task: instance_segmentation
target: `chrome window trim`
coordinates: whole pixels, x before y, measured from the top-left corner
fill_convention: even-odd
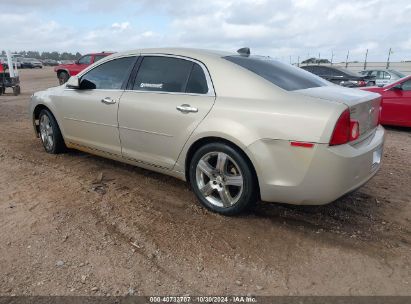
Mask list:
[[[201,96],[209,96],[214,97],[216,96],[214,86],[209,72],[207,68],[204,63],[196,59],[189,57],[178,55],[166,54],[150,53],[144,54],[128,54],[121,56],[115,57],[108,60],[101,59],[94,67],[94,65],[90,68],[85,69],[75,76],[80,79],[86,74],[101,65],[117,59],[125,58],[130,57],[148,57],[152,56],[163,57],[169,57],[173,58],[187,60],[199,64],[203,71],[206,78],[208,88],[208,92],[204,94],[194,93],[179,92],[157,91],[151,91],[120,89],[95,89],[92,91],[112,91],[131,92],[144,93],[165,94],[178,95]],[[65,86],[64,91],[77,91],[77,89],[70,89]]]

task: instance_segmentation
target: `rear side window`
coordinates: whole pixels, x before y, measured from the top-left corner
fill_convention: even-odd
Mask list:
[[[95,55],[94,58],[94,63],[104,58],[105,57],[107,56],[105,55]]]
[[[175,92],[185,92],[186,88],[193,66],[193,62],[182,59],[176,58],[156,56],[149,56],[144,57],[137,74],[133,89],[143,91],[152,91]]]
[[[95,68],[91,70],[81,77],[81,81],[80,86],[84,89],[109,89],[120,90],[124,82],[128,76],[133,64],[135,60],[135,57],[126,57],[109,61],[100,65]]]
[[[299,90],[316,87],[327,86],[328,82],[317,76],[305,71],[302,69],[263,57],[250,56],[248,57],[237,55],[233,56],[226,56],[225,59],[238,65],[256,74],[269,81],[275,85],[287,91]]]
[[[192,69],[187,85],[186,89],[186,93],[206,94],[208,91],[208,87],[206,78],[203,70],[198,64],[194,63]]]

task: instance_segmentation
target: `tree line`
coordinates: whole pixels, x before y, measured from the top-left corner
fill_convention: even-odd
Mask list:
[[[79,59],[82,55],[78,52],[75,53],[75,54],[67,52],[60,53],[55,51],[53,52],[48,52],[28,51],[18,51],[20,52],[15,52],[12,54],[18,54],[28,58],[43,59],[64,60],[74,60]],[[2,55],[5,56],[7,52],[3,51],[2,50]]]

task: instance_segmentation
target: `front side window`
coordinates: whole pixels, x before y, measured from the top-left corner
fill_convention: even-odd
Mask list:
[[[80,86],[83,89],[112,89],[117,90],[121,89],[124,82],[128,76],[133,64],[135,61],[135,57],[126,57],[112,60],[102,64],[91,70],[81,77]]]
[[[411,80],[408,80],[402,83],[402,89],[405,91],[411,91]]]
[[[326,86],[330,84],[327,81],[302,69],[273,60],[265,57],[251,56],[232,55],[224,57],[223,58],[248,70],[263,78],[277,86],[285,90],[290,91]]]
[[[86,55],[86,56],[81,57],[78,62],[80,64],[84,64],[89,65],[91,62],[91,57],[90,55]]]
[[[156,56],[146,56],[143,60],[137,74],[133,89],[141,91],[179,92],[185,93],[190,74],[193,68],[193,62],[186,60],[177,58]]]
[[[391,75],[389,73],[385,72],[384,73],[384,79],[391,79]]]

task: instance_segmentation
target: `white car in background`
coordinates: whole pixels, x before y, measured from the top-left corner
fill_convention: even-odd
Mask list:
[[[388,70],[364,70],[359,73],[365,76],[370,76],[375,77],[375,81],[377,86],[382,87],[389,84],[394,82],[404,77],[406,77],[406,75],[400,72],[390,69],[386,69]]]
[[[30,111],[36,135],[40,137],[47,153],[60,153],[67,147],[78,149],[166,174],[188,181],[200,202],[209,209],[227,215],[239,213],[259,200],[295,204],[326,204],[361,186],[375,174],[380,166],[385,130],[378,124],[380,98],[378,94],[337,86],[301,69],[263,57],[249,55],[249,49],[242,49],[237,53],[187,49],[142,49],[134,51],[113,54],[90,66],[61,86],[35,93],[30,100]]]

